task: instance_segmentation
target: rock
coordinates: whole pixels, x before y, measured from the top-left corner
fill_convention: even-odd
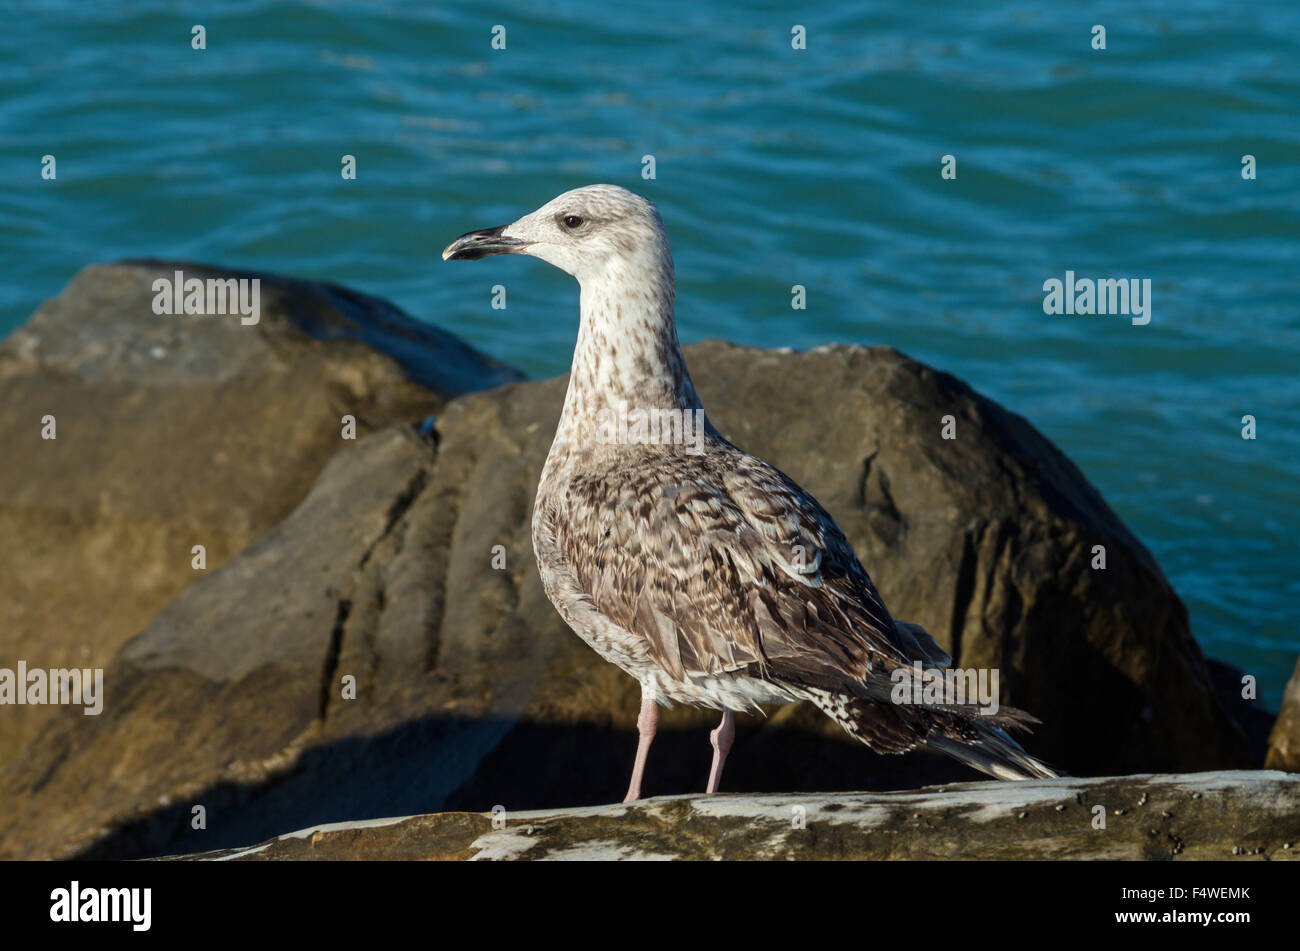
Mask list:
[[[1241,668],[1214,658],[1206,658],[1207,670],[1215,693],[1223,707],[1243,731],[1250,753],[1250,765],[1258,767],[1264,764],[1269,746],[1270,734],[1278,717],[1266,709],[1258,698],[1248,699],[1242,696],[1246,675]]]
[[[0,544],[6,567],[0,578],[0,657],[43,667],[101,667],[199,573],[191,566],[192,546],[205,545],[207,570],[212,571],[288,514],[307,492],[325,461],[341,447],[342,415],[356,415],[358,434],[439,411],[446,398],[521,377],[441,330],[414,321],[388,303],[334,285],[159,261],[129,261],[87,268],[0,347],[0,437],[7,461],[0,469]],[[237,317],[157,316],[152,309],[152,281],[180,270],[188,277],[260,277],[261,321],[245,326]],[[0,766],[11,759],[47,716],[49,707],[15,705],[0,712]],[[58,439],[42,440],[42,417],[55,416]]]
[[[340,823],[304,829],[249,847],[182,856],[190,860],[648,860],[896,860],[972,859],[995,860],[1292,860],[1300,858],[1300,778],[1277,772],[1224,771],[1183,775],[1151,775],[1006,783],[967,783],[905,792],[777,795],[670,796],[640,802],[574,809],[505,813],[494,827],[491,813],[447,813]]]
[[[1289,681],[1284,693],[1281,710],[1269,738],[1269,748],[1265,764],[1267,769],[1278,769],[1300,774],[1300,661]]]
[[[107,709],[98,719],[63,712],[0,778],[0,856],[133,858],[241,845],[314,824],[434,811],[572,807],[621,799],[634,747],[638,686],[569,633],[540,590],[527,526],[537,477],[559,414],[564,379],[505,387],[452,400],[437,421],[437,448],[408,425],[381,431],[333,457],[300,507],[233,560],[189,586],[107,665]],[[895,614],[926,626],[964,665],[1000,668],[1003,701],[1027,708],[1045,721],[1027,746],[1074,774],[1210,769],[1251,765],[1248,743],[1217,697],[1181,604],[1151,557],[1068,460],[1025,422],[944,375],[886,348],[839,347],[787,354],[710,343],[688,348],[688,359],[714,421],[739,444],[772,461],[816,494],[843,526]],[[796,706],[742,721],[723,787],[732,792],[888,789],[974,776],[958,765],[928,754],[876,757],[815,711]],[[666,713],[648,765],[647,795],[703,789],[714,713],[678,708]],[[938,438],[945,414],[957,418],[957,440]],[[1093,545],[1106,546],[1106,570],[1091,569]],[[355,677],[356,699],[343,698],[343,677]],[[206,829],[191,828],[196,805],[205,809]]]

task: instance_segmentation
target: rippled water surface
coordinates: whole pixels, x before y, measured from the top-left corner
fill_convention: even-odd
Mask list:
[[[638,11],[606,2],[308,5],[240,0],[187,11],[180,3],[14,3],[0,40],[0,249],[0,332],[8,332],[86,263],[131,255],[172,256],[336,280],[388,298],[538,376],[565,370],[576,328],[576,285],[535,260],[501,259],[489,265],[444,266],[437,253],[460,231],[507,222],[568,187],[604,180],[640,190],[658,202],[674,240],[682,337],[804,348],[832,341],[889,344],[957,375],[1032,421],[1072,457],[1154,552],[1188,605],[1205,649],[1257,673],[1273,706],[1300,650],[1300,517],[1295,504],[1300,448],[1300,8],[1294,0],[1236,3],[1054,4],[1050,13],[1019,3],[802,6],[796,18],[779,5],[650,4]],[[1152,323],[1138,328],[1125,319],[1045,316],[1042,283],[1071,269],[1081,276],[1150,278]],[[490,309],[492,284],[508,286],[508,309]],[[357,156],[358,179],[340,178],[340,155]],[[40,180],[40,157],[57,157],[57,181]],[[190,49],[192,24],[207,27],[207,51]],[[1090,49],[1091,25],[1107,27],[1107,50]],[[807,287],[807,310],[791,310],[790,286]],[[807,50],[790,48],[793,23],[807,27]],[[1258,439],[1240,438],[1242,415],[1258,418]],[[942,155],[957,156],[957,179],[939,177]],[[1242,155],[1256,156],[1258,180],[1242,180]],[[493,25],[506,26],[506,50],[490,49]],[[641,180],[642,155],[655,156],[656,180]]]

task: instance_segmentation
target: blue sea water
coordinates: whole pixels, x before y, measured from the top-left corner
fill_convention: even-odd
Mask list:
[[[569,187],[603,180],[638,190],[658,202],[674,242],[681,337],[803,348],[833,341],[891,345],[960,377],[1031,421],[1069,454],[1155,554],[1187,605],[1204,649],[1257,675],[1273,707],[1300,651],[1300,513],[1300,2],[1264,2],[798,4],[615,4],[590,0],[456,4],[233,1],[210,5],[122,0],[112,3],[10,2],[0,41],[0,333],[8,333],[86,263],[134,255],[177,257],[339,281],[387,298],[537,376],[565,371],[576,329],[576,285],[535,260],[501,259],[491,267],[443,265],[438,252],[460,231],[507,222]],[[1151,279],[1152,321],[1044,315],[1043,281],[1066,274]],[[490,308],[494,283],[508,286],[508,309]],[[40,179],[42,155],[57,157],[57,180]],[[791,309],[791,285],[807,287],[807,310]],[[357,156],[357,179],[341,178],[342,155]],[[1241,439],[1243,415],[1256,416],[1258,439]],[[207,50],[191,49],[192,25],[205,26]],[[943,155],[956,156],[957,178],[940,177]],[[793,25],[806,27],[806,50],[791,48]],[[1106,27],[1106,50],[1091,48],[1093,25]],[[1257,179],[1241,177],[1245,154],[1256,157]],[[642,156],[654,155],[656,178],[642,179]],[[505,27],[506,49],[491,48],[496,24]]]

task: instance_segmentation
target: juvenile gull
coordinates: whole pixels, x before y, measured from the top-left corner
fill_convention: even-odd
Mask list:
[[[563,412],[538,486],[531,526],[543,588],[562,617],[596,652],[640,681],[639,742],[626,801],[637,800],[660,706],[677,702],[723,710],[712,736],[713,760],[706,791],[715,793],[734,734],[734,712],[807,699],[874,751],[891,754],[928,746],[1003,780],[1056,776],[1054,770],[1025,752],[1005,731],[1039,721],[1012,707],[984,716],[975,702],[903,704],[890,699],[896,677],[907,681],[922,664],[926,681],[952,661],[920,626],[894,621],[840,529],[816,500],[780,471],[728,443],[708,422],[681,353],[674,322],[675,270],[665,229],[652,202],[616,186],[594,185],[567,192],[510,225],[463,234],[444,249],[443,260],[470,260],[501,253],[531,254],[567,272],[580,282],[580,325]],[[640,424],[648,418],[677,422],[668,439]],[[688,437],[694,420],[703,421],[698,440]]]

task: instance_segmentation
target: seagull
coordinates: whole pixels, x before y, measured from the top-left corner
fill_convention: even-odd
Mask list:
[[[625,802],[637,801],[661,706],[679,703],[722,710],[720,722],[710,735],[713,754],[706,792],[717,793],[739,712],[762,712],[762,706],[809,701],[870,749],[893,755],[924,746],[1000,779],[1051,778],[1059,773],[1026,752],[1006,731],[1040,722],[1016,708],[988,709],[941,691],[914,693],[910,685],[937,684],[952,660],[921,626],[894,620],[840,528],[815,498],[782,472],[726,441],[707,420],[675,332],[675,269],[665,228],[654,203],[621,187],[601,184],[570,190],[508,225],[464,233],[444,249],[443,260],[473,260],[497,254],[530,254],[572,275],[580,284],[580,323],[563,410],[538,486],[531,532],[543,588],[560,615],[592,649],[641,682],[638,743]],[[906,702],[918,695],[935,698],[928,702]]]

